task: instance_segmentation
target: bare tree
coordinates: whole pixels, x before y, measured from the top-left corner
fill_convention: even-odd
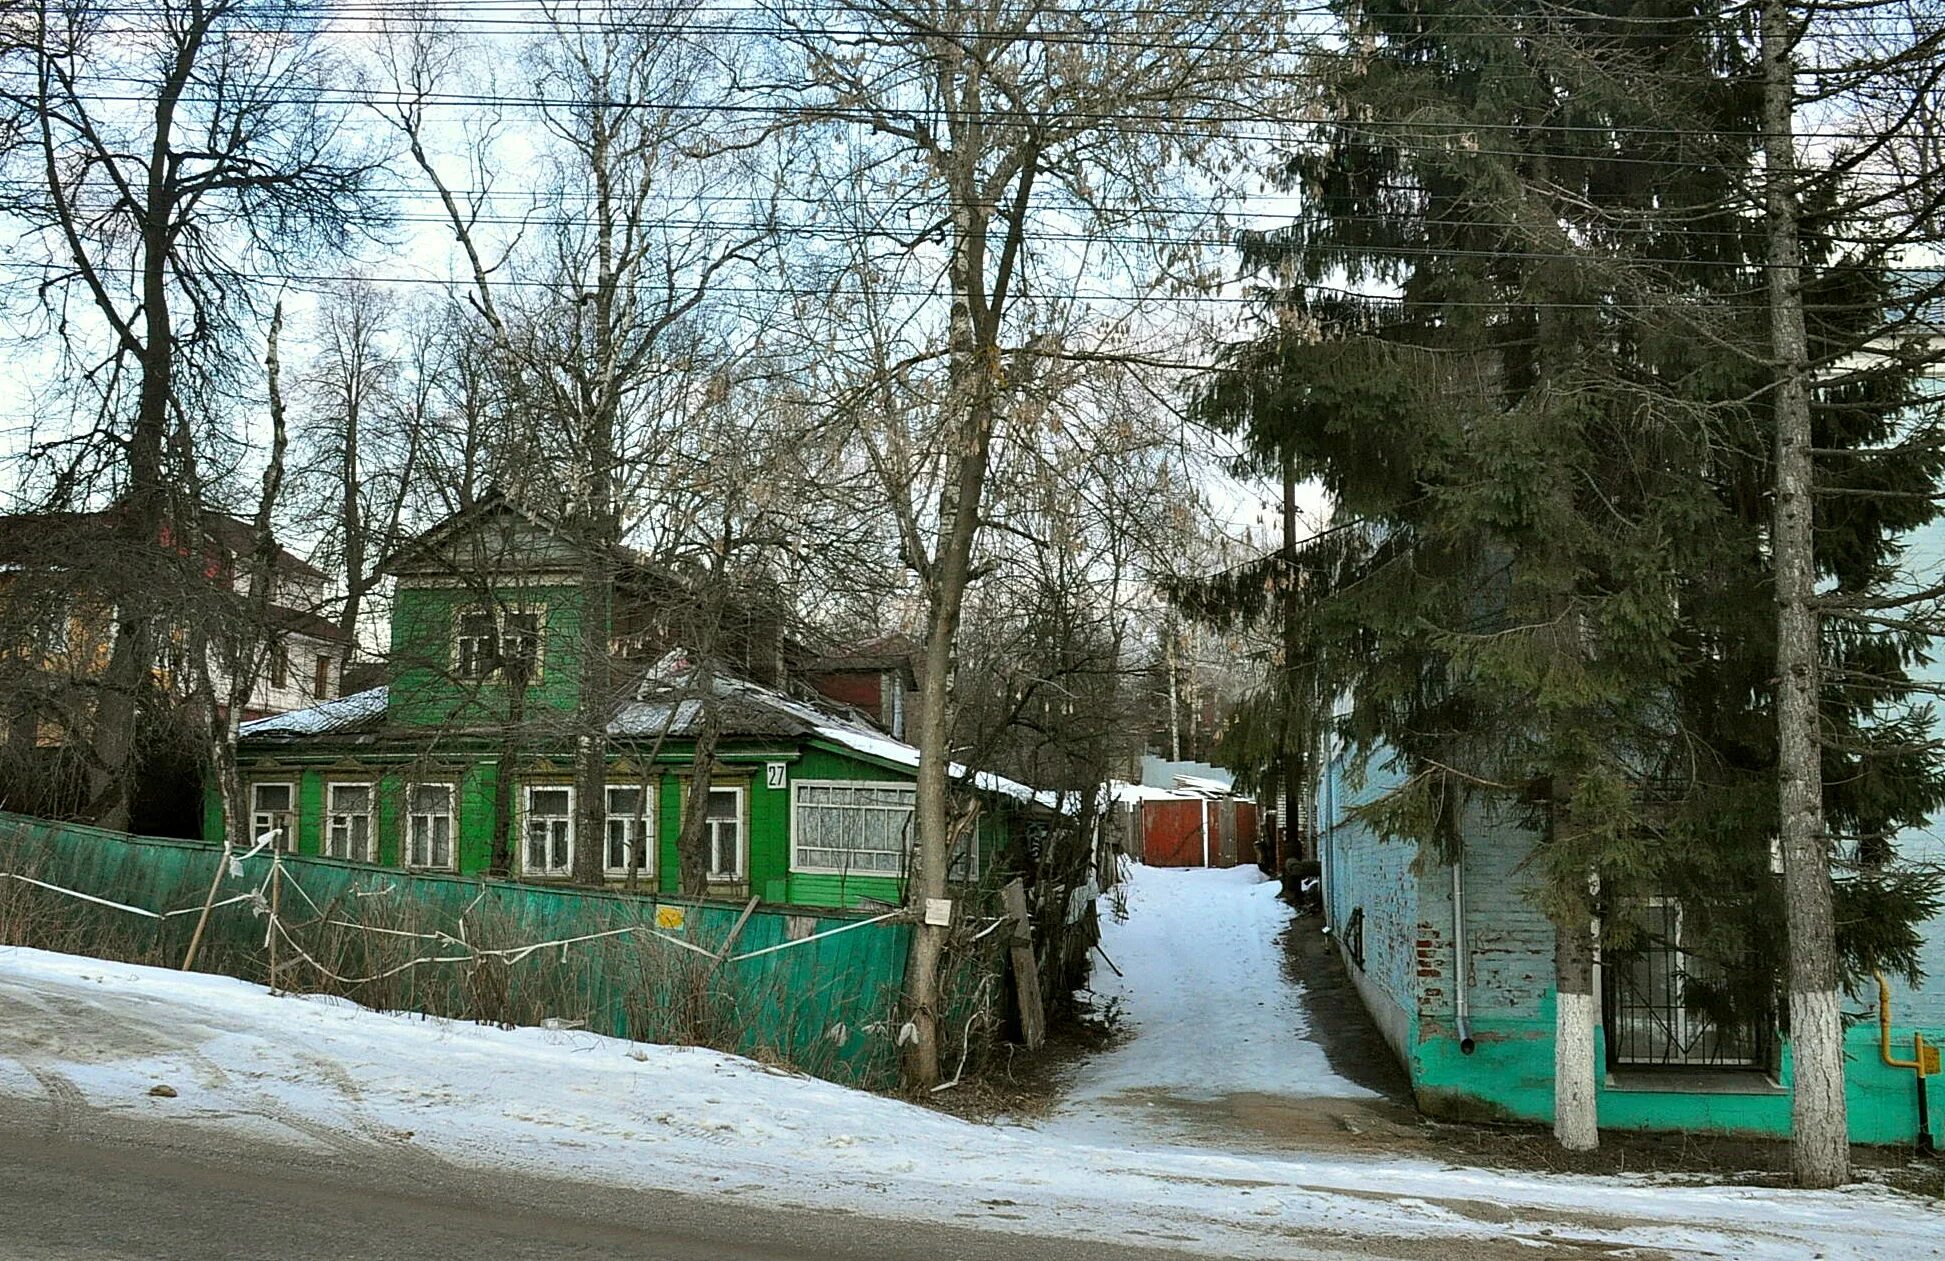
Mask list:
[[[44,467],[51,503],[71,502],[103,472],[101,490],[120,503],[119,546],[130,558],[153,552],[179,511],[172,507],[198,425],[226,415],[224,388],[248,360],[246,327],[264,275],[315,248],[343,242],[346,221],[362,211],[377,158],[351,143],[319,90],[343,77],[342,67],[320,31],[321,10],[262,0],[160,0],[131,25],[114,6],[85,0],[43,0],[8,13],[20,73],[5,80],[3,103],[29,140],[6,153],[6,211],[30,230],[16,264],[92,416],[85,428],[29,447]],[[150,675],[164,615],[138,580],[111,591],[117,627],[91,724],[90,813],[104,826],[125,826],[136,712]]]
[[[907,887],[917,925],[907,975],[908,1079],[921,1087],[938,1081],[938,969],[948,930],[925,912],[947,893],[950,843],[951,680],[957,633],[974,570],[992,456],[1020,399],[1020,387],[1045,365],[1128,344],[1074,319],[1079,260],[1139,293],[1182,256],[1151,247],[1161,215],[1155,193],[1180,194],[1175,173],[1200,164],[1220,189],[1237,123],[1277,90],[1287,35],[1282,8],[1128,10],[1126,23],[1097,8],[1080,13],[1006,0],[936,0],[911,6],[854,0],[832,7],[767,6],[801,59],[803,117],[834,153],[847,156],[879,211],[870,235],[902,253],[909,284],[937,297],[931,334],[884,379],[862,384],[857,406],[873,406],[882,389],[903,391],[915,368],[943,365],[928,401],[934,424],[920,443],[880,427],[873,458],[884,471],[905,558],[924,592],[924,640],[920,673],[917,839]],[[904,303],[904,321],[924,323],[926,308]]]
[[[653,408],[658,386],[694,345],[686,333],[720,283],[766,241],[766,230],[726,235],[708,227],[698,211],[711,189],[733,186],[724,169],[747,140],[711,107],[725,89],[717,56],[689,6],[616,2],[588,8],[543,7],[547,29],[526,55],[552,180],[537,200],[548,227],[544,247],[522,254],[505,244],[493,262],[479,215],[484,189],[460,189],[443,173],[426,126],[424,102],[454,63],[449,36],[421,14],[408,19],[393,47],[400,81],[386,114],[404,136],[420,174],[437,191],[470,271],[470,299],[491,331],[493,349],[528,432],[553,436],[545,449],[560,507],[574,523],[584,561],[580,580],[582,657],[576,739],[577,833],[602,835],[607,728],[617,691],[608,638],[624,522],[623,486],[631,466],[657,463],[673,435]],[[586,844],[577,849],[575,879],[599,882],[599,850]]]

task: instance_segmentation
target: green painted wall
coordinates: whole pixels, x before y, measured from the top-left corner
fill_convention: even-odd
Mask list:
[[[1550,998],[1538,1019],[1475,1018],[1472,1023],[1476,1049],[1470,1057],[1462,1054],[1449,1024],[1422,1019],[1409,1068],[1420,1106],[1433,1115],[1463,1118],[1491,1118],[1550,1123],[1553,1117],[1553,1013]],[[1728,1083],[1740,1078],[1751,1088],[1743,1092],[1652,1089],[1652,1072],[1631,1073],[1624,1088],[1605,1075],[1597,1085],[1597,1112],[1602,1128],[1729,1133],[1780,1139],[1789,1136],[1793,1064],[1785,1041],[1777,1083],[1770,1087],[1756,1074],[1723,1075]],[[1914,1142],[1917,1124],[1914,1074],[1882,1064],[1875,1022],[1850,1027],[1846,1036],[1847,1101],[1853,1142],[1893,1145]],[[1934,1139],[1945,1140],[1945,1078],[1931,1078]],[[1910,1059],[1912,1028],[1894,1024],[1893,1054]],[[1928,1041],[1945,1040],[1945,1029],[1923,1029]],[[1597,1041],[1597,1057],[1604,1063],[1604,1049]]]
[[[482,875],[490,868],[496,762],[484,752],[421,760],[401,752],[373,754],[369,749],[314,741],[243,754],[245,781],[288,781],[297,785],[299,854],[322,854],[327,781],[372,781],[377,787],[376,831],[380,864],[396,868],[402,859],[405,786],[412,782],[454,782],[458,788],[457,851],[459,875]],[[728,769],[717,781],[746,786],[749,892],[770,903],[854,907],[867,901],[901,903],[906,895],[902,878],[790,872],[792,785],[801,780],[912,782],[910,768],[882,766],[821,743],[774,741],[755,747],[727,747],[718,755]],[[672,895],[679,887],[677,850],[691,745],[672,741],[661,748],[662,760],[650,777],[655,780],[657,870],[652,887]],[[1010,829],[1021,823],[1008,803],[997,803],[983,815],[978,835],[981,877],[988,875]],[[220,803],[208,801],[204,834],[214,841],[222,836]],[[773,760],[786,763],[786,785],[777,789],[768,787],[764,767]],[[569,770],[568,760],[556,756],[537,776],[560,780]],[[617,770],[610,783],[640,782],[639,772]],[[517,868],[522,848],[517,815],[512,837]],[[513,809],[522,808],[517,783]]]
[[[395,676],[389,691],[388,721],[409,726],[488,725],[503,719],[507,707],[506,686],[496,678],[464,682],[452,676],[453,633],[457,612],[481,605],[477,591],[452,587],[401,587],[396,593],[391,625]],[[510,585],[495,588],[496,597],[513,607],[544,605],[540,678],[527,688],[527,710],[570,711],[577,704],[579,690],[582,598],[577,585]]]

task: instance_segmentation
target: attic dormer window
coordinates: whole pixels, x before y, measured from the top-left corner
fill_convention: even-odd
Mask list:
[[[455,672],[460,679],[482,679],[495,668],[497,661],[497,639],[494,616],[490,610],[465,610],[458,615],[455,641],[456,647]]]
[[[544,618],[541,609],[463,609],[456,615],[453,670],[458,679],[472,681],[486,680],[498,671],[518,672],[528,684],[538,681],[541,660],[540,639]]]

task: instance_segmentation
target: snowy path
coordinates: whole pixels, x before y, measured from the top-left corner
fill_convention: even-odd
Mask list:
[[[1099,1003],[1115,1006],[1128,1036],[1119,1045],[1079,1067],[1049,1125],[1065,1134],[1169,1139],[1191,1136],[1232,1107],[1260,1108],[1320,1099],[1374,1099],[1377,1094],[1334,1073],[1320,1045],[1310,1040],[1296,985],[1288,979],[1281,933],[1293,913],[1277,896],[1279,886],[1250,866],[1226,870],[1136,867],[1125,883],[1127,917],[1118,920],[1102,900],[1102,949],[1122,975],[1098,964],[1092,984]]]
[[[642,1046],[576,1033],[490,1029],[366,1011],[337,1000],[271,996],[247,982],[0,947],[0,1095],[33,1102],[54,1129],[112,1133],[119,1118],[269,1138],[352,1162],[384,1153],[631,1188],[656,1188],[781,1208],[841,1209],[876,1217],[1097,1241],[1173,1246],[1206,1255],[1283,1257],[1502,1258],[1635,1248],[1635,1256],[1914,1258],[1945,1256],[1935,1206],[1872,1188],[1817,1194],[1676,1185],[1646,1179],[1546,1178],[1399,1160],[1289,1159],[1096,1143],[1010,1126],[984,1126],[699,1049]]]

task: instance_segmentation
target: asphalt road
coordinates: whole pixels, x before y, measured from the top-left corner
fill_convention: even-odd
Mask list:
[[[1180,1261],[1183,1253],[981,1231],[939,1224],[877,1221],[850,1214],[792,1211],[650,1190],[636,1192],[463,1168],[430,1159],[391,1159],[354,1165],[326,1153],[259,1143],[205,1130],[137,1128],[109,1139],[99,1118],[90,1135],[52,1134],[28,1108],[0,1108],[0,1259],[10,1261],[209,1261],[265,1257],[286,1261],[559,1261],[594,1258],[653,1258],[657,1261],[837,1261],[863,1257],[902,1261],[1126,1258],[1130,1261]]]

